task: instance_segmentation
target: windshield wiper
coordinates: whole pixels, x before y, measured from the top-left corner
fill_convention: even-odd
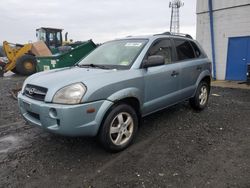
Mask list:
[[[109,69],[109,68],[103,65],[91,64],[77,64],[78,67],[90,67],[104,69]]]

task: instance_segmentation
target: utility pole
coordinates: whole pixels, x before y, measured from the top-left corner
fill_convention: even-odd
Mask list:
[[[171,0],[169,4],[169,8],[171,8],[171,13],[170,28],[170,32],[175,33],[179,33],[180,31],[179,13],[179,11],[180,7],[184,6],[184,3],[180,0]]]

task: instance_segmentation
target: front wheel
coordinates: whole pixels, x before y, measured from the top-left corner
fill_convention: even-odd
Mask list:
[[[15,70],[12,70],[22,75],[30,75],[36,72],[36,66],[37,62],[35,56],[27,54],[24,55],[17,59],[16,64]]]
[[[200,84],[199,84],[194,97],[189,100],[191,107],[195,109],[196,110],[200,111],[204,109],[207,105],[209,96],[210,88],[207,82],[202,81]]]
[[[128,147],[132,142],[133,141],[137,131],[138,125],[138,118],[136,113],[134,109],[130,106],[126,104],[120,104],[120,105],[113,107],[105,119],[101,128],[100,127],[99,136],[99,140],[104,147],[106,149],[110,151],[115,152],[121,151]]]

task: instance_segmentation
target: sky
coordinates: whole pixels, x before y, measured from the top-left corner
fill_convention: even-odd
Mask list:
[[[98,44],[110,40],[130,36],[153,34],[169,31],[171,11],[169,7],[169,0],[83,0],[42,0],[38,1],[32,0],[0,0],[0,43],[5,40],[14,43],[24,43],[36,41],[35,29],[41,27],[47,27],[60,28],[64,29],[63,33],[68,32],[68,38],[77,41],[82,41],[91,39]],[[196,0],[183,0],[184,6],[180,8],[180,32],[184,33],[188,33],[195,37],[196,33]]]

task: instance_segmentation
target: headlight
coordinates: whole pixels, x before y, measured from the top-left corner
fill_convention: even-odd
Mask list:
[[[86,88],[82,83],[75,83],[77,84],[72,84],[62,88],[56,92],[56,93],[53,98],[53,103],[70,104],[77,104],[81,102],[81,100],[87,89]]]

